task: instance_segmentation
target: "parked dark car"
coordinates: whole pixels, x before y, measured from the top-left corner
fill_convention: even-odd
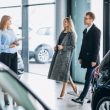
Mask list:
[[[105,56],[101,63],[99,67],[99,76],[97,78],[93,78],[93,94],[92,99],[92,103],[91,107],[92,105],[92,110],[110,110],[110,50]]]

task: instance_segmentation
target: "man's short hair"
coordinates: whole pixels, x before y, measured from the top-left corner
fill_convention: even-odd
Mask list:
[[[86,12],[86,16],[90,16],[90,18],[94,20],[95,18],[95,14],[92,12]]]

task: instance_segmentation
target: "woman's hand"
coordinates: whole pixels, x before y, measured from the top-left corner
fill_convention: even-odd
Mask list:
[[[11,48],[15,48],[17,46],[14,44],[12,44],[8,47]]]
[[[62,45],[58,45],[58,50],[62,50],[63,48],[63,46]]]
[[[17,46],[20,44],[18,43],[20,42],[16,41],[12,44],[15,44]]]

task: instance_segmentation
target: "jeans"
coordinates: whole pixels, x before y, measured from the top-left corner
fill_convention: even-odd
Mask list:
[[[87,70],[85,78],[85,82],[83,90],[79,97],[82,101],[86,96],[89,89],[90,84],[92,77],[92,72],[94,68],[90,67],[88,68],[87,69]]]

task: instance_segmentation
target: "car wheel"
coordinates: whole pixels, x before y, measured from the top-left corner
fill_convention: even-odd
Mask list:
[[[43,47],[39,47],[35,52],[35,59],[37,63],[42,63],[43,64],[49,62],[50,56],[49,50],[47,48]]]
[[[96,110],[110,110],[110,97],[104,97],[100,99],[97,105]]]

